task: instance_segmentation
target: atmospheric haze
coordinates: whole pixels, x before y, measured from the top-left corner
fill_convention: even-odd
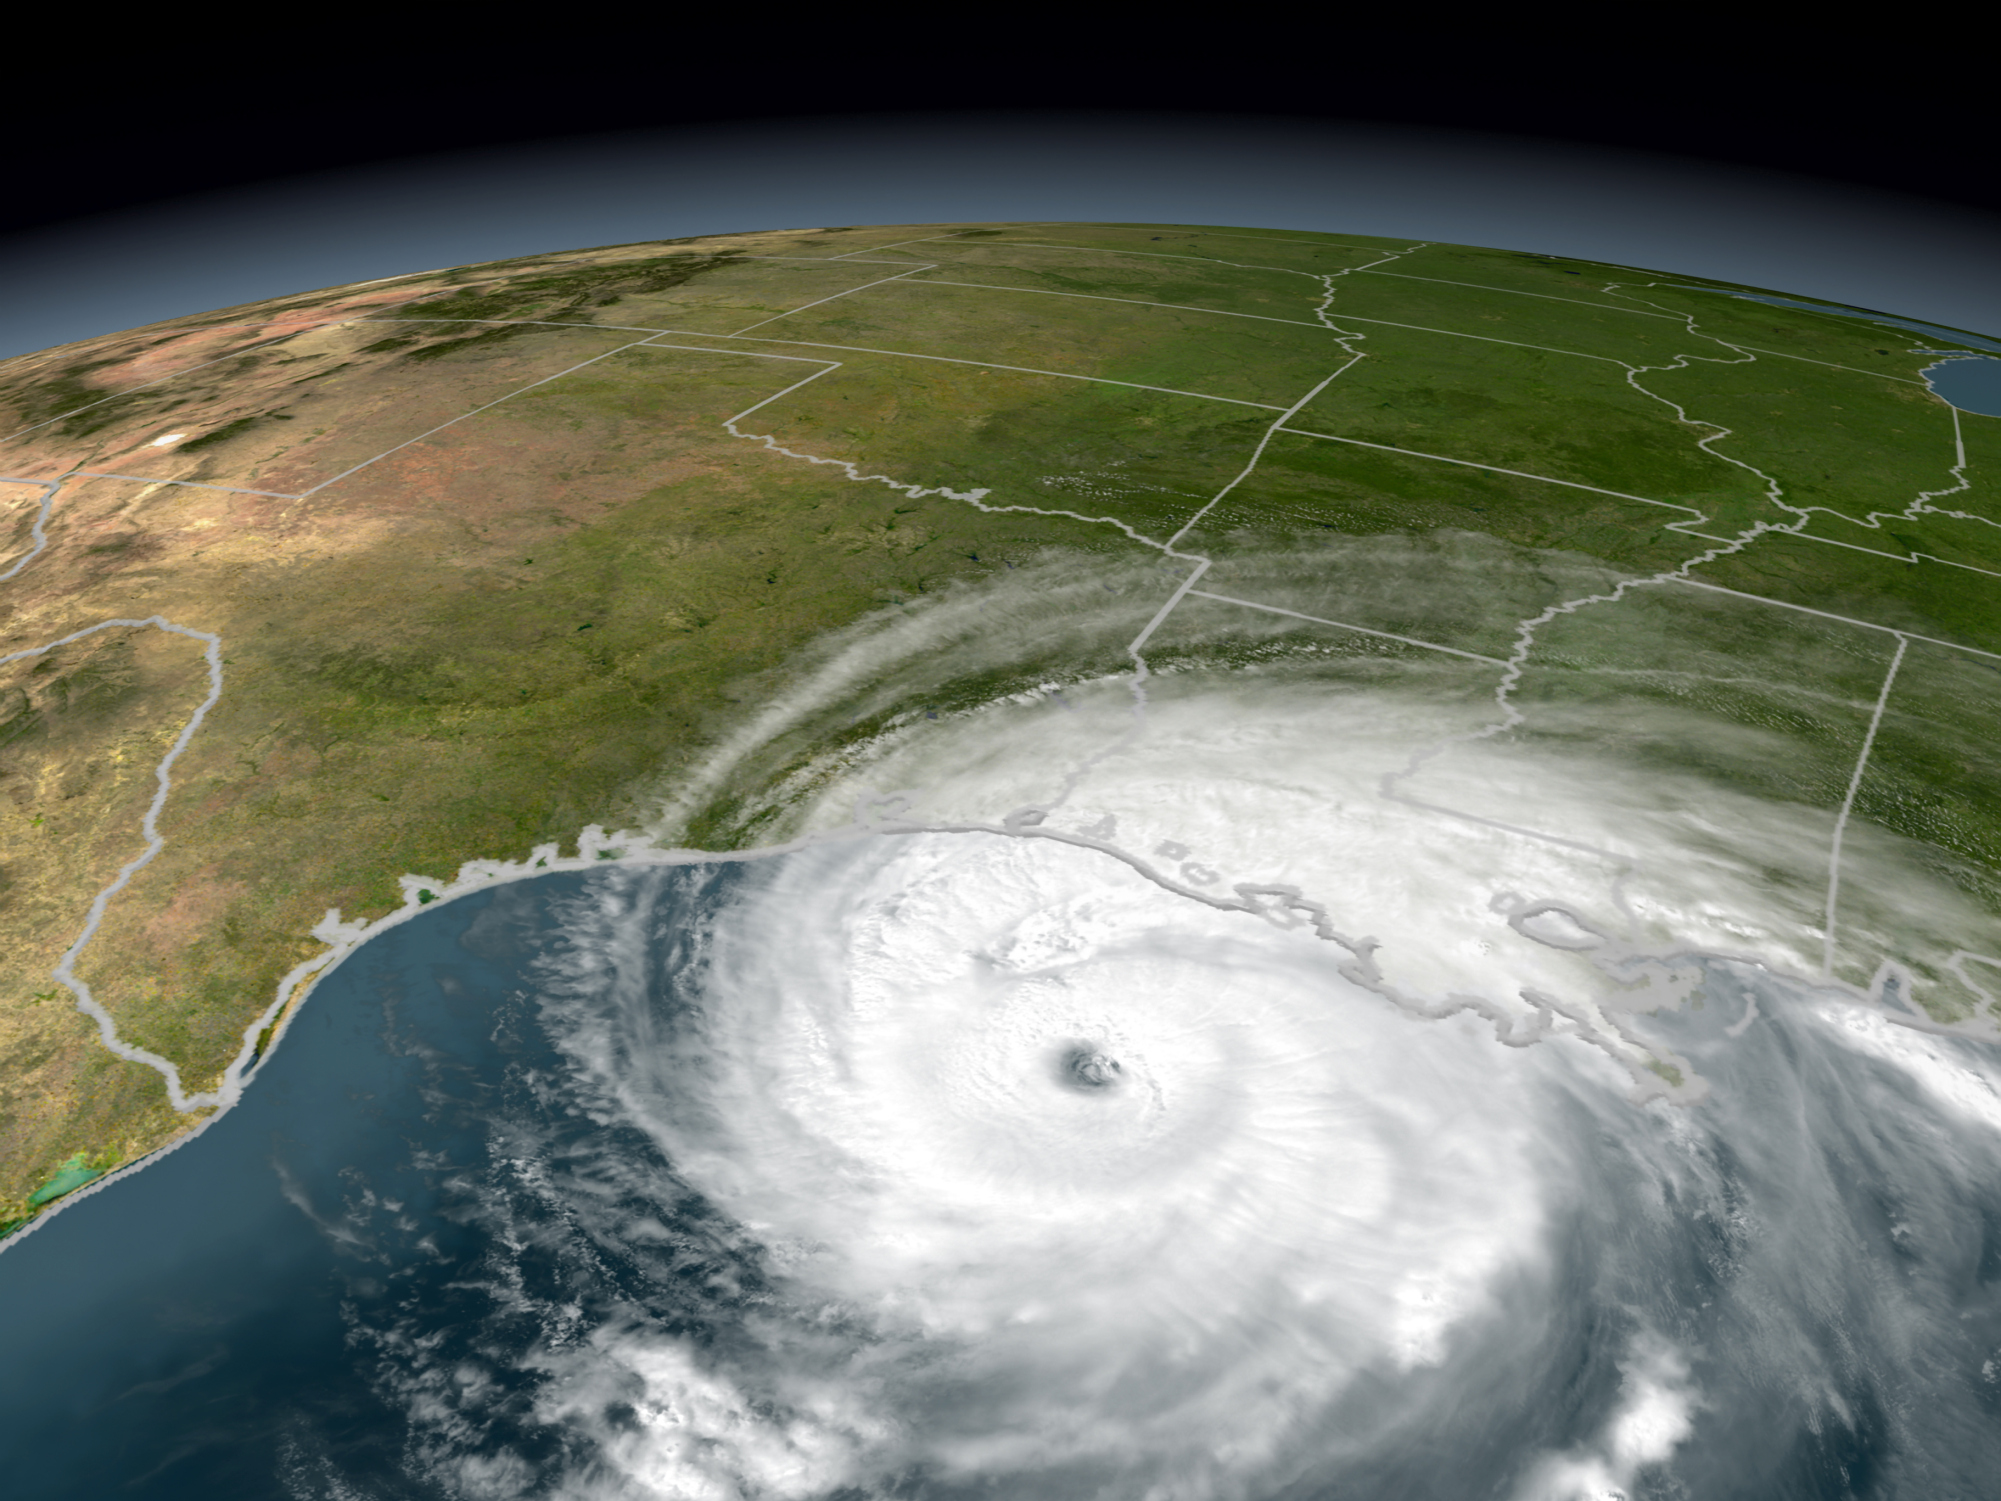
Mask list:
[[[1968,1040],[1923,1032],[1914,1013],[1817,976],[1814,918],[1771,886],[1825,831],[1713,781],[1642,771],[1581,740],[1563,753],[1511,736],[1493,665],[1423,648],[1370,656],[1220,610],[1117,671],[1114,648],[1159,602],[1158,572],[1063,566],[893,612],[828,644],[688,791],[678,816],[747,776],[780,792],[734,805],[783,852],[736,864],[605,871],[542,919],[538,1015],[566,1061],[500,1155],[536,1163],[537,1209],[497,1183],[467,1185],[465,1214],[491,1236],[487,1288],[540,1331],[515,1358],[541,1375],[531,1423],[570,1436],[562,1495],[1233,1497],[1976,1494],[2001,1461],[1993,1415],[2001,1397],[2001,1072]],[[480,1379],[430,1369],[426,1312],[375,1329],[425,1469],[470,1494],[516,1494],[525,1475],[482,1438]],[[537,1256],[567,1268],[558,1296],[511,1264]],[[858,725],[840,752],[795,754],[833,723]],[[1957,912],[1950,891],[1910,888],[1906,906]]]
[[[602,531],[433,496],[441,537],[490,531],[461,616],[437,607],[438,572],[379,569],[407,591],[357,658],[349,585],[287,645],[246,620],[241,671],[319,660],[282,714],[378,726],[384,754],[309,784],[323,844],[433,826],[427,849],[481,849],[450,882],[384,865],[404,902],[379,923],[329,912],[223,1075],[229,1109],[114,1194],[75,1193],[14,1247],[15,1417],[47,1496],[154,1483],[257,1494],[273,1472],[295,1501],[355,1496],[1256,1501],[1296,1498],[1982,1497],[2001,1473],[2001,1080],[1990,1022],[2001,944],[1990,879],[1990,648],[1990,519],[1932,503],[1975,488],[1991,439],[1852,318],[1665,285],[1650,308],[1572,268],[1446,245],[1430,269],[1306,271],[1128,243],[1133,269],[1076,276],[1008,228],[954,231],[953,265],[760,239],[719,255],[635,245],[503,270],[490,295],[437,279],[425,334],[340,333],[386,383],[341,398],[371,411],[547,353],[554,374],[470,410],[565,432],[549,470],[642,430],[617,484],[695,468]],[[545,796],[601,760],[643,827],[495,859],[492,830],[555,829]],[[178,485],[252,484],[292,439],[217,404]],[[848,313],[935,330],[968,309],[946,381],[905,371],[892,332],[845,333],[816,279],[859,274]],[[1263,382],[1211,393],[1239,437],[1169,418],[1158,451],[1104,436],[1236,364]],[[1070,353],[1144,326],[1153,366],[1103,364],[1067,397]],[[455,474],[535,489],[526,447],[486,435]],[[197,432],[189,412],[134,404],[121,454]],[[493,712],[432,776],[456,704]],[[1420,341],[1463,334],[1508,362],[1455,364]],[[1787,350],[1727,343],[1750,306]],[[347,683],[407,685],[352,722]],[[1846,520],[1909,554],[1806,530]],[[1289,426],[1327,391],[1336,435]],[[1480,462],[1410,445],[1455,430]],[[1809,404],[1759,417],[1772,379]],[[265,598],[227,573],[214,597]]]

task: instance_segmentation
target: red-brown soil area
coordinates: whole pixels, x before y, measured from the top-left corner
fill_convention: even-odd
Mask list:
[[[405,872],[436,873],[645,816],[641,795],[733,723],[735,683],[770,671],[818,633],[954,574],[994,569],[1008,553],[1095,539],[1087,528],[924,500],[774,457],[720,424],[814,368],[718,351],[619,349],[644,335],[591,325],[682,294],[752,319],[801,283],[745,272],[738,291],[703,292],[700,277],[744,253],[827,255],[854,243],[802,233],[677,246],[634,246],[318,293],[69,346],[0,365],[0,476],[57,481],[44,550],[0,589],[0,655],[28,650],[107,619],[160,617],[220,637],[224,690],[178,762],[158,827],[167,845],[116,899],[78,967],[127,1038],[176,1061],[190,1090],[211,1088],[286,971],[321,948],[308,931],[330,906],[366,918],[390,911]],[[19,678],[13,734],[0,748],[0,1162],[0,1222],[52,1166],[78,1150],[136,1155],[185,1130],[152,1070],[111,1058],[47,972],[77,932],[92,895],[136,852],[154,766],[207,689],[199,642],[146,629],[106,632],[60,660],[130,659],[116,705],[92,717],[28,665],[0,669],[0,696]],[[27,552],[41,487],[0,483],[0,572]],[[370,318],[449,296],[487,322],[383,323]],[[808,292],[882,272],[815,270]]]

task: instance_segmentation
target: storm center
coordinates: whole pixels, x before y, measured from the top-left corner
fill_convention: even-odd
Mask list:
[[[1069,1043],[1062,1049],[1057,1076],[1064,1085],[1085,1092],[1101,1092],[1117,1087],[1123,1076],[1122,1067],[1118,1060],[1098,1046],[1088,1043]]]

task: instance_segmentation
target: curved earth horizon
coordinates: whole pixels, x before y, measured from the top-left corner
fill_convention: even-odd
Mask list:
[[[1245,228],[1065,223],[816,228],[598,248],[335,288],[45,351],[1,364],[0,539],[1,1292],[32,1368],[69,1373],[5,1403],[38,1446],[25,1493],[733,1496],[1975,1495],[2001,1458],[2001,1062],[2001,505],[1993,340],[1772,290],[1476,247]]]

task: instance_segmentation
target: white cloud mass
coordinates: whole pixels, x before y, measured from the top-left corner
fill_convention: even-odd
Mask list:
[[[567,1070],[493,1130],[512,1182],[468,1190],[498,1252],[492,1286],[539,1321],[516,1365],[537,1377],[532,1416],[569,1446],[551,1495],[743,1498],[965,1494],[1181,1501],[1343,1493],[1561,1498],[1797,1493],[1817,1476],[1876,1476],[1897,1494],[1947,1493],[1996,1454],[1977,1374],[2001,1342],[2001,1075],[1978,1043],[1899,1027],[1870,998],[1815,977],[1817,892],[1772,877],[1824,867],[1827,818],[1689,774],[1633,768],[1608,744],[1490,736],[1492,671],[1424,657],[1364,658],[1272,629],[1164,650],[1141,695],[1091,644],[1131,613],[1126,576],[1066,575],[998,631],[1003,595],[967,593],[838,640],[687,788],[674,818],[731,788],[781,854],[746,862],[603,872],[549,910],[538,1008]],[[526,1494],[422,1373],[397,1376],[428,1464],[468,1496]],[[1937,881],[1899,896],[1949,929],[1960,898]],[[942,646],[1002,639],[1024,662],[1012,680],[992,656]],[[539,1294],[520,1268],[539,1256],[569,1270]],[[952,687],[971,655],[988,688],[970,701]],[[1885,838],[1876,857],[1929,881]]]

